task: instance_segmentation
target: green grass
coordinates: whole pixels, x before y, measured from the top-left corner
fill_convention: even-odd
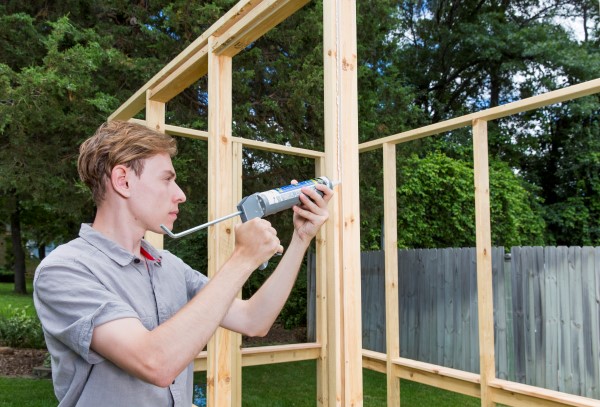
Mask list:
[[[18,294],[14,292],[14,283],[0,283],[0,313],[2,313],[9,305],[20,308],[27,307],[29,313],[27,314],[36,315],[36,313],[33,304],[32,291],[33,293],[33,287],[31,282],[27,282],[27,290],[28,294],[24,295],[22,294]]]
[[[0,377],[0,407],[56,407],[58,403],[54,393],[51,380],[47,379],[33,379]]]
[[[316,404],[316,361],[304,361],[300,362],[248,367],[243,369],[242,406],[247,407],[312,407]],[[56,406],[57,402],[54,395],[51,380],[46,380],[0,377],[0,407]],[[403,380],[401,384],[401,399],[403,407],[473,407],[480,406],[479,399],[474,398],[416,383]],[[386,407],[386,386],[385,375],[365,369],[363,369],[364,407]],[[206,385],[206,373],[200,372],[195,374],[195,383]]]
[[[242,377],[242,406],[247,407],[314,407],[316,403],[316,361],[303,361],[301,362],[256,366],[243,368]],[[439,389],[413,382],[402,380],[401,385],[401,399],[403,407],[477,407],[481,405],[479,399]],[[386,378],[384,374],[363,368],[363,403],[365,407],[386,407]],[[197,373],[195,377],[196,382],[205,386],[206,378],[205,373]]]

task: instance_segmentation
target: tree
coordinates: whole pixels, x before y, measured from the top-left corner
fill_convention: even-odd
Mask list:
[[[585,0],[575,2],[559,0],[538,1],[524,0],[450,2],[443,0],[431,1],[407,1],[399,3],[398,11],[400,26],[392,35],[398,47],[398,64],[404,67],[409,82],[415,85],[416,103],[426,113],[431,123],[597,78],[600,73],[598,4]],[[528,183],[537,187],[533,191],[543,205],[547,227],[545,240],[550,244],[598,244],[597,177],[598,129],[598,97],[594,96],[489,123],[490,158],[505,162]],[[470,132],[461,130],[451,132],[424,143],[420,154],[437,149],[455,158],[469,160],[472,155]],[[577,37],[572,29],[579,23],[583,37]]]
[[[415,155],[403,162],[399,168],[398,195],[398,246],[405,248],[462,247],[471,247],[475,245],[475,213],[472,163],[456,160],[438,152],[428,154],[421,158]],[[524,244],[542,244],[545,225],[534,196],[523,182],[503,162],[493,162],[490,167],[490,188],[492,244],[499,246],[512,246]],[[538,208],[537,212],[531,208]]]
[[[23,222],[30,222],[23,231],[30,237],[36,236],[44,243],[49,243],[49,239],[63,239],[73,235],[79,219],[90,218],[89,196],[77,187],[75,164],[78,145],[118,103],[111,91],[118,83],[110,83],[119,74],[127,74],[126,57],[110,46],[107,41],[89,30],[79,30],[66,17],[49,24],[50,31],[47,36],[34,36],[33,19],[25,15],[20,15],[13,21],[28,22],[29,32],[44,45],[45,53],[38,64],[14,70],[7,65],[1,65],[3,94],[0,110],[2,116],[0,146],[0,189],[12,202],[8,208],[4,206],[4,217],[10,210],[11,228],[15,253],[15,292],[25,292],[25,274],[21,231]],[[112,76],[104,76],[112,70]]]

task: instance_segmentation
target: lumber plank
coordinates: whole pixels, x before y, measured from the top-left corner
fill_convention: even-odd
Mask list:
[[[394,144],[385,144],[383,150],[384,183],[383,187],[384,195],[384,233],[385,239],[384,243],[385,257],[385,314],[386,334],[387,372],[387,406],[393,406],[400,405],[400,380],[393,375],[393,366],[392,359],[400,358],[399,319],[398,269],[397,230],[397,198],[396,149]]]
[[[259,0],[241,0],[235,5],[200,36],[172,60],[124,103],[109,116],[109,120],[127,120],[131,118],[144,108],[144,105],[147,91],[152,89],[167,78],[172,81],[176,78],[171,74],[194,56],[207,45],[209,37],[222,33],[248,13],[261,1]]]
[[[475,203],[477,276],[479,332],[480,368],[481,382],[481,407],[494,407],[487,382],[495,377],[494,323],[493,308],[492,265],[490,208],[487,122],[483,120],[474,120],[473,125],[474,169]]]
[[[215,219],[227,215],[230,209],[236,205],[233,181],[233,144],[231,139],[232,119],[232,62],[231,58],[209,54],[209,66],[208,165],[210,175],[208,186],[208,219]],[[236,345],[238,341],[234,333],[223,328],[218,328],[208,344],[207,375],[207,403],[212,406],[230,406],[237,402],[231,376],[236,373],[235,368],[236,353],[239,349]],[[231,254],[234,248],[233,219],[229,219],[215,225],[208,230],[208,276],[213,277]],[[214,39],[210,37],[209,44]]]
[[[385,143],[392,143],[396,144],[414,140],[438,134],[470,125],[474,120],[483,120],[488,121],[535,109],[541,107],[593,94],[600,92],[600,78],[565,88],[524,99],[514,102],[448,120],[430,125],[381,138],[360,144],[359,149],[361,153],[379,148]]]

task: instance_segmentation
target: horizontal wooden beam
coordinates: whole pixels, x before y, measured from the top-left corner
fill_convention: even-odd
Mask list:
[[[518,407],[528,407],[533,405],[545,407],[563,407],[567,406],[584,407],[600,407],[600,400],[570,394],[524,384],[503,380],[495,378],[489,382],[489,387],[493,388],[492,395],[493,402]],[[397,358],[392,360],[395,365],[395,374],[402,379],[409,380],[463,394],[480,398],[480,374],[467,372],[403,358]],[[386,374],[386,354],[363,349],[363,367]]]
[[[149,90],[149,95],[152,100],[159,101],[165,103],[172,99],[188,87],[208,73],[208,44],[207,44],[191,56],[154,86]]]
[[[218,55],[233,57],[272,28],[306,4],[308,0],[264,0],[256,3],[252,9],[246,8],[244,13],[237,14],[219,29],[213,32],[214,42],[209,50],[208,41],[210,30],[201,37],[205,41],[195,46],[195,52],[186,59],[168,75],[161,78],[160,82],[150,89],[150,99],[166,103],[203,76],[208,73],[208,53],[212,52]]]
[[[324,153],[318,151],[283,145],[261,141],[252,140],[238,137],[232,137],[232,142],[241,144],[243,147],[248,148],[276,153],[316,159],[324,157]],[[207,131],[197,130],[171,125],[165,125],[165,132],[170,135],[197,139],[207,141],[209,136]],[[131,119],[129,121],[144,125],[147,123],[144,120],[136,119]]]
[[[489,382],[489,386],[493,388],[492,395],[493,402],[505,404],[516,407],[527,407],[532,405],[546,407],[562,407],[566,406],[587,407],[596,407],[600,406],[600,400],[593,399],[561,392],[519,383],[498,379],[494,379]]]
[[[177,136],[196,139],[207,141],[208,139],[208,132],[206,131],[191,129],[178,126],[170,125],[165,125],[165,133],[173,136]],[[146,121],[138,119],[129,119],[128,121],[146,126]]]
[[[600,79],[595,79],[590,81],[568,87],[489,109],[415,129],[363,143],[359,145],[359,152],[365,152],[380,148],[386,143],[397,144],[430,136],[472,125],[473,120],[477,119],[489,121],[523,112],[532,110],[541,107],[594,94],[600,92]]]
[[[386,374],[387,370],[386,365],[387,361],[386,354],[369,350],[363,349],[362,352],[362,356],[363,368],[364,368]]]
[[[403,358],[393,359],[395,375],[403,379],[409,380],[466,395],[480,398],[480,375],[473,373],[417,361]]]
[[[123,104],[109,116],[109,120],[127,120],[143,110],[147,91],[151,100],[166,103],[182,91],[207,74],[208,52],[233,56],[306,4],[308,0],[243,0],[238,3],[183,51],[172,60],[158,73]],[[208,47],[208,39],[211,35],[216,38],[215,44],[210,51]]]
[[[242,366],[252,366],[279,363],[294,362],[306,360],[314,360],[320,357],[321,349],[321,345],[317,343],[300,343],[302,344],[281,345],[252,348],[242,348]]]
[[[244,348],[241,350],[243,367],[279,363],[296,362],[306,360],[314,360],[320,357],[321,347],[320,343],[299,343],[294,344]],[[206,364],[207,352],[203,351],[197,355],[194,361],[194,371],[206,371]]]
[[[258,141],[237,137],[233,137],[232,140],[243,145],[245,148],[249,148],[276,153],[311,158],[324,158],[324,153],[317,151],[290,146],[286,146],[262,141]]]
[[[308,3],[308,0],[266,0],[258,4],[254,9],[218,37],[211,51],[219,55],[223,54],[232,57],[240,52],[267,32]]]
[[[173,59],[151,79],[144,85],[132,96],[109,116],[108,120],[127,120],[131,118],[143,109],[145,105],[146,91],[151,90],[169,77],[169,81],[164,82],[163,88],[177,78],[171,75],[177,70],[187,63],[189,59],[196,57],[208,43],[208,38],[213,35],[217,36],[226,31],[234,24],[254,9],[259,2],[255,0],[241,0],[199,37]],[[188,76],[189,85],[202,76],[198,76],[196,79],[192,80]]]
[[[403,358],[394,358],[392,361],[394,374],[401,379],[409,380],[478,398],[480,397],[480,378],[479,374],[472,373],[459,370]],[[383,373],[386,373],[386,354],[363,349],[363,367]]]

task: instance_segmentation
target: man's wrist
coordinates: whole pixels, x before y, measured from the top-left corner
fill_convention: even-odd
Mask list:
[[[311,241],[312,241],[313,237],[305,236],[304,238],[299,234],[297,230],[294,230],[291,241],[291,243],[297,242],[295,243],[301,245],[306,249],[309,246]]]

